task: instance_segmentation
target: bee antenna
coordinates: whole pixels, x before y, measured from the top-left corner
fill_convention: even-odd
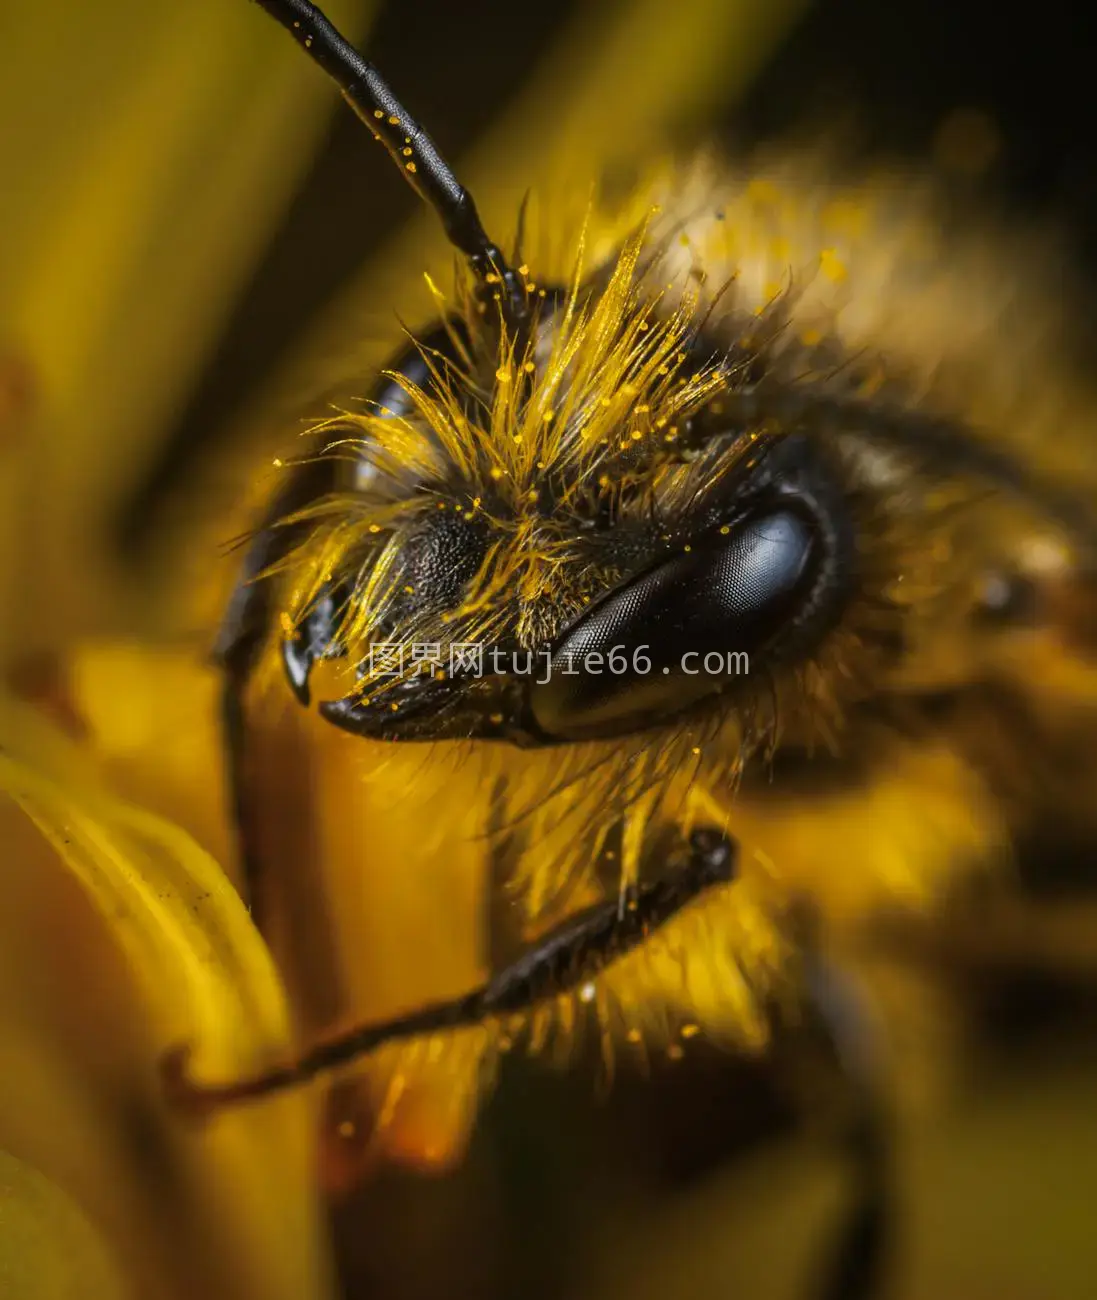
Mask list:
[[[520,265],[523,261],[523,249],[525,238],[527,214],[531,192],[527,189],[524,193],[519,207],[516,231],[513,248],[513,260]]]
[[[488,238],[471,195],[459,182],[427,134],[407,112],[376,68],[359,54],[316,5],[304,0],[256,0],[260,7],[289,32],[310,57],[339,87],[348,103],[382,143],[416,193],[438,213],[449,242],[465,256],[483,294],[500,300],[505,322],[516,329],[523,327],[530,312],[523,280],[507,262],[501,250]]]

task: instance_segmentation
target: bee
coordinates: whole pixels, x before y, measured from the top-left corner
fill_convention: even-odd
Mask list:
[[[868,960],[880,910],[931,919],[1048,818],[1068,816],[1088,836],[1094,773],[1088,740],[1096,697],[1090,388],[1064,347],[1036,258],[1001,279],[981,229],[953,234],[930,195],[882,181],[851,187],[814,174],[811,160],[766,164],[744,179],[707,155],[649,179],[611,212],[593,202],[561,252],[532,255],[520,217],[513,256],[487,235],[471,197],[381,77],[306,0],[258,0],[328,75],[442,225],[463,264],[434,324],[406,339],[383,372],[314,426],[253,538],[220,632],[224,730],[249,901],[263,919],[265,801],[255,786],[258,707],[305,708],[364,755],[362,786],[394,792],[395,811],[367,798],[378,854],[405,854],[392,868],[409,873],[463,872],[476,888],[508,888],[521,921],[479,984],[329,1036],[294,1060],[240,1081],[192,1080],[179,1053],[170,1062],[174,1093],[199,1112],[256,1099],[411,1040],[462,1034],[481,1070],[523,1033],[538,1047],[556,1025],[566,1036],[589,1003],[605,1044],[672,1041],[688,1030],[753,1046],[765,1040],[775,1006],[805,998],[828,1020],[861,1097],[861,1189],[829,1295],[870,1296],[880,1271],[885,1154],[853,1004],[834,972]],[[395,792],[414,784],[421,818],[395,806]]]

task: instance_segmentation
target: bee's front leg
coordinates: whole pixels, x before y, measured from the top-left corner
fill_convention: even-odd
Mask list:
[[[270,636],[274,618],[274,595],[271,570],[287,557],[300,540],[301,526],[285,521],[330,490],[334,480],[334,460],[320,456],[294,467],[281,491],[275,497],[252,540],[218,632],[212,658],[222,673],[221,712],[228,791],[242,874],[241,892],[257,923],[261,874],[254,827],[247,758],[247,728],[245,701],[250,681]],[[287,677],[299,699],[303,688],[307,695],[307,667],[301,685],[298,681],[316,630],[310,626],[306,646],[291,642],[296,654],[293,664],[286,660]]]
[[[696,829],[683,849],[684,862],[675,870],[637,886],[623,909],[618,899],[598,903],[561,923],[482,985],[460,997],[433,1003],[393,1019],[363,1025],[309,1050],[297,1060],[254,1077],[224,1084],[199,1084],[186,1077],[186,1048],[173,1051],[164,1062],[168,1091],[179,1106],[202,1115],[226,1105],[251,1100],[309,1082],[323,1072],[350,1063],[396,1041],[469,1027],[492,1018],[504,1020],[577,989],[601,975],[611,964],[637,948],[702,894],[733,881],[736,862],[736,846],[725,833],[712,829]]]

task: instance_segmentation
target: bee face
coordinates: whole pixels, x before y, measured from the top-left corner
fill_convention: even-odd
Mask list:
[[[369,414],[328,422],[329,448],[350,449],[346,488],[308,539],[300,567],[325,579],[297,596],[296,631],[286,643],[286,665],[300,690],[317,649],[337,641],[363,684],[353,696],[321,706],[328,719],[364,735],[392,739],[503,739],[525,747],[629,735],[708,715],[737,691],[730,672],[702,666],[760,657],[771,667],[806,649],[835,619],[846,595],[851,558],[848,508],[832,468],[795,429],[777,437],[764,420],[726,413],[726,399],[748,397],[762,358],[701,331],[697,296],[657,291],[636,268],[645,241],[636,238],[614,266],[540,312],[520,354],[511,338],[487,335],[476,318],[437,328],[431,342],[401,361]],[[492,673],[417,673],[385,689],[366,662],[377,641],[397,645],[454,643],[488,652]],[[338,588],[339,627],[332,624],[332,586]],[[523,654],[527,671],[506,672],[513,662]]]
[[[702,661],[762,653],[771,666],[790,655],[837,615],[849,562],[844,503],[805,439],[791,438],[762,451],[749,432],[719,429],[711,450],[693,458],[677,450],[676,414],[686,435],[710,413],[692,396],[721,378],[716,370],[669,383],[655,402],[642,384],[630,384],[624,419],[673,431],[641,451],[642,426],[622,439],[617,426],[590,435],[582,425],[592,411],[591,399],[576,402],[570,421],[544,421],[533,435],[532,463],[492,454],[492,430],[465,426],[464,436],[485,443],[489,452],[459,467],[451,459],[429,485],[419,482],[397,501],[360,494],[360,519],[405,514],[395,525],[364,524],[378,542],[364,550],[359,577],[342,589],[344,629],[338,633],[365,684],[357,699],[323,709],[332,720],[365,734],[392,739],[497,738],[528,746],[630,734],[666,725],[729,694],[728,673],[693,667]],[[376,687],[361,641],[452,643],[476,647],[476,675],[440,672],[401,680],[394,691]],[[299,634],[288,643],[290,668],[299,680],[307,670]],[[531,365],[529,403],[555,384]],[[597,387],[592,410],[619,403],[620,393]],[[452,428],[433,439],[429,429],[413,431],[439,445],[456,435]],[[450,410],[472,407],[467,389],[461,407],[447,394]],[[520,444],[523,432],[502,435]]]

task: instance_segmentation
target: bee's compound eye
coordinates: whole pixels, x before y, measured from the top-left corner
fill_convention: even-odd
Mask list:
[[[554,646],[547,678],[531,688],[532,719],[545,735],[562,740],[607,738],[655,726],[728,689],[749,672],[755,656],[760,670],[788,651],[795,635],[826,599],[827,566],[822,531],[808,512],[795,506],[772,506],[696,543],[691,549],[636,578],[607,597],[562,635]]]

